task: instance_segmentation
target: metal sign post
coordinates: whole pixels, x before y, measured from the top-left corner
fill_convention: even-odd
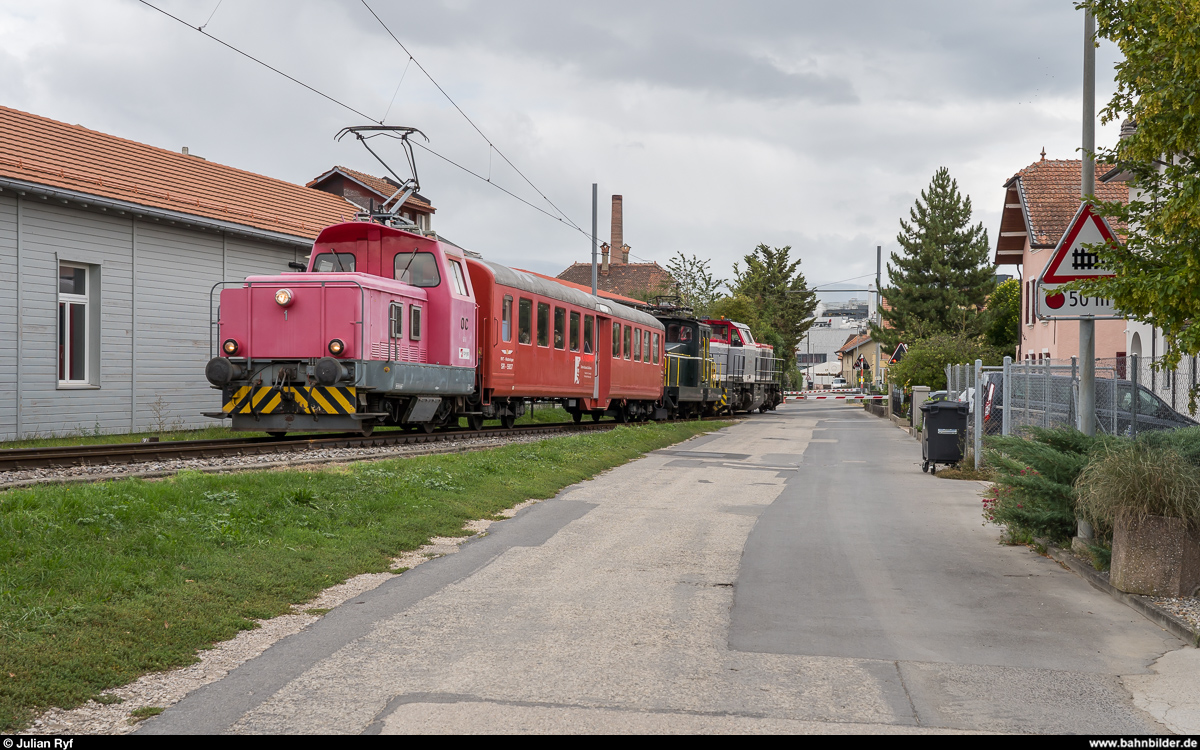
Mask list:
[[[1095,20],[1089,9],[1085,11],[1083,118],[1081,180],[1081,199],[1085,200],[1095,192],[1094,166],[1095,134]],[[1083,433],[1089,436],[1095,436],[1095,323],[1094,319],[1081,321],[1079,326],[1080,386],[1080,426]]]

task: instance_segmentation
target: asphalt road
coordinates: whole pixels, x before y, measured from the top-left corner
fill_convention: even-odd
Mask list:
[[[143,725],[138,733],[695,732],[1028,732],[1145,733],[1165,730],[1134,701],[1123,680],[1156,685],[1152,664],[1183,644],[1053,562],[1026,549],[999,546],[997,528],[983,526],[977,485],[921,474],[919,444],[889,423],[847,405],[791,404],[778,411],[645,457],[529,508],[453,554],[422,565],[355,599]]]

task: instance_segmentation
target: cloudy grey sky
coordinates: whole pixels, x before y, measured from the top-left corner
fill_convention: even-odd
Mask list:
[[[758,244],[791,245],[812,285],[874,273],[876,244],[895,251],[899,222],[939,166],[947,166],[995,242],[1005,180],[1046,150],[1048,158],[1077,158],[1081,129],[1082,13],[1061,0],[858,2],[610,2],[592,3],[367,0],[420,62],[526,176],[580,226],[590,227],[591,182],[600,184],[600,238],[608,239],[609,195],[624,194],[626,239],[636,257],[665,264],[678,251],[709,259],[720,277]],[[363,120],[133,0],[43,1],[0,5],[0,104],[174,150],[184,146],[211,160],[302,184],[334,164],[382,172],[358,144],[332,140],[336,130]],[[208,22],[206,31],[373,117],[422,129],[439,152],[552,212],[445,100],[374,19],[357,0],[151,0],[195,26]],[[418,151],[422,192],[438,206],[435,229],[497,261],[550,273],[591,257],[589,240],[474,178]],[[1105,43],[1098,53],[1098,102],[1109,98],[1116,51]],[[1101,146],[1115,141],[1117,127],[1097,131]]]

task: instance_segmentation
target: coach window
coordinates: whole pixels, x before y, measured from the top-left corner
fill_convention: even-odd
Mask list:
[[[634,355],[632,360],[640,362],[641,360],[642,349],[641,342],[641,328],[635,328],[633,332]]]
[[[532,344],[532,301],[528,299],[522,298],[519,301],[519,343],[524,344]]]
[[[632,353],[632,326],[624,326],[624,332],[623,336],[624,340],[624,359],[631,359]]]
[[[569,340],[569,350],[579,352],[579,343],[581,316],[580,313],[572,311],[570,315]]]
[[[61,384],[81,385],[88,383],[89,335],[89,272],[86,266],[60,264],[58,306],[58,379]]]
[[[409,338],[415,341],[421,339],[421,308],[415,305],[410,305],[410,317]]]
[[[566,309],[556,306],[554,309],[554,348],[559,349],[565,349]]]
[[[612,354],[613,358],[620,358],[621,354],[621,323],[612,323]]]
[[[318,273],[341,272],[355,272],[355,255],[352,253],[333,253],[327,252],[318,254],[313,265],[313,271]]]
[[[440,277],[435,256],[429,252],[414,252],[398,252],[394,259],[394,278],[410,285],[425,288],[437,287],[440,283]]]
[[[594,316],[584,316],[584,354],[591,354],[595,352],[594,341]]]
[[[643,343],[644,361],[648,363],[651,361],[651,332],[648,330],[643,333]]]
[[[653,333],[653,363],[657,365],[660,361],[660,333]]]
[[[549,347],[550,311],[550,304],[539,302],[537,308],[537,342],[539,346],[545,347]]]
[[[502,328],[501,332],[502,340],[506,342],[511,341],[511,337],[512,299],[511,295],[505,295],[502,304]]]

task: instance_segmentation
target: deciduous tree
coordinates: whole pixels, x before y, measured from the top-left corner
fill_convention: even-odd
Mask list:
[[[713,303],[722,296],[719,289],[727,283],[724,279],[715,278],[709,268],[710,260],[701,260],[696,256],[687,256],[680,252],[667,262],[667,269],[676,282],[679,295],[683,303],[692,308],[697,316],[706,317],[710,314]]]
[[[791,261],[790,256],[791,247],[773,248],[765,244],[761,244],[743,258],[747,268],[742,272],[737,262],[733,266],[734,278],[729,285],[736,297],[745,297],[756,307],[759,323],[770,328],[779,338],[775,353],[783,362],[784,369],[790,369],[794,360],[795,348],[812,323],[812,316],[816,306],[816,294],[808,288],[805,277],[799,270],[801,259]],[[754,331],[756,336],[768,344],[767,335],[760,336],[758,331]]]
[[[1114,163],[1133,174],[1131,185],[1141,193],[1127,204],[1096,203],[1101,214],[1128,227],[1125,244],[1096,248],[1101,259],[1116,276],[1075,285],[1087,294],[1111,298],[1122,313],[1162,328],[1169,343],[1168,365],[1174,367],[1181,355],[1200,353],[1200,326],[1194,325],[1200,306],[1200,164],[1197,159],[1200,142],[1200,3],[1195,0],[1090,0],[1075,7],[1090,9],[1097,19],[1097,36],[1116,42],[1124,58],[1116,67],[1116,92],[1100,115],[1104,123],[1127,117],[1135,127],[1112,149],[1099,150],[1096,160]]]

